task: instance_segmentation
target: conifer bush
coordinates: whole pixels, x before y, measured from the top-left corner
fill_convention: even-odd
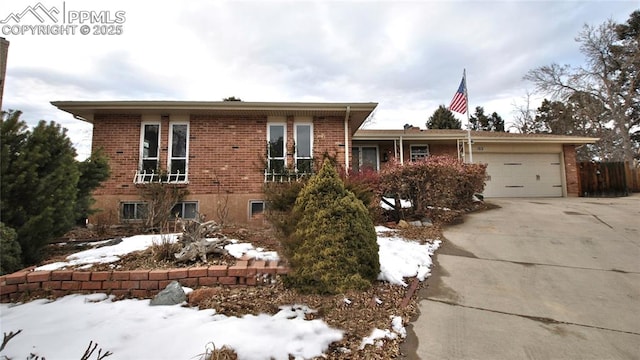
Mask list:
[[[368,288],[377,277],[380,270],[377,239],[374,224],[365,205],[351,192],[347,190],[334,167],[327,159],[316,176],[312,177],[297,197],[292,215],[298,219],[295,231],[283,245],[290,261],[291,271],[285,279],[285,284],[306,293],[333,294],[351,290],[360,290]]]
[[[17,235],[14,229],[10,228],[0,221],[0,275],[11,273],[20,269],[21,267],[21,249],[20,245],[17,241]]]

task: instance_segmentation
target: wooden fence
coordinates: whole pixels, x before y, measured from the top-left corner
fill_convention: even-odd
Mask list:
[[[580,195],[586,197],[598,197],[627,196],[632,192],[640,192],[640,169],[627,162],[580,162],[578,165],[581,191]]]

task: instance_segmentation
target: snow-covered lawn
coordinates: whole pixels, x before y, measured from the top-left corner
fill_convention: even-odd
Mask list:
[[[289,354],[301,359],[319,356],[326,350],[329,344],[342,338],[342,331],[330,328],[323,320],[304,320],[304,314],[313,310],[301,305],[284,306],[276,315],[249,315],[234,317],[216,314],[214,310],[201,310],[179,306],[149,306],[149,300],[128,300],[116,301],[104,294],[70,295],[51,301],[42,299],[23,304],[0,304],[0,328],[6,333],[23,329],[21,333],[10,341],[0,355],[16,359],[26,358],[31,353],[50,359],[79,359],[91,340],[100,347],[113,353],[112,359],[198,359],[211,348],[226,345],[234,349],[241,359],[288,359]],[[422,281],[430,274],[431,258],[440,241],[424,245],[397,237],[381,235],[392,230],[377,226],[381,271],[379,279],[406,287],[403,277],[417,276]],[[126,238],[119,244],[80,252],[69,256],[66,262],[39,268],[49,270],[77,264],[115,262],[119,256],[151,246],[158,236],[143,235]],[[380,343],[381,339],[407,336],[400,317],[393,317],[389,323],[390,329],[374,329],[369,337],[363,339],[362,346]],[[246,253],[264,259],[277,259],[277,254],[256,249],[248,244],[233,244],[228,250],[237,257]],[[170,237],[175,242],[176,234]]]

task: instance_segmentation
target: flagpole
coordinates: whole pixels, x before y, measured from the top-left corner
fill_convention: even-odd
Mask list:
[[[473,163],[473,154],[472,145],[471,134],[470,113],[469,106],[468,93],[468,89],[466,81],[466,69],[467,68],[463,69],[463,78],[465,83],[464,85],[465,97],[467,109],[467,138],[469,150],[469,157],[468,161],[469,163]]]

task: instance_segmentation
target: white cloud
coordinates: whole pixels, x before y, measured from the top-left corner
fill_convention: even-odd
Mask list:
[[[448,104],[459,83],[463,68],[467,69],[471,108],[484,105],[486,112],[496,111],[509,121],[513,102],[519,100],[530,86],[521,79],[529,69],[554,62],[579,64],[583,59],[574,40],[584,23],[599,24],[610,18],[623,23],[637,6],[635,1],[602,2],[584,1],[358,1],[348,2],[298,1],[200,1],[178,2],[84,1],[70,0],[65,2],[66,8],[127,12],[122,35],[103,36],[1,35],[11,41],[3,108],[24,110],[23,118],[33,125],[42,118],[59,121],[70,130],[74,142],[85,142],[87,128],[75,125],[78,121],[50,106],[49,101],[89,99],[146,99],[217,100],[233,95],[248,101],[375,101],[380,103],[374,126],[399,128],[406,123],[422,126],[439,104]],[[4,19],[10,12],[20,12],[35,1],[17,0],[2,8],[0,18]],[[45,6],[61,6],[61,1],[42,0]]]

